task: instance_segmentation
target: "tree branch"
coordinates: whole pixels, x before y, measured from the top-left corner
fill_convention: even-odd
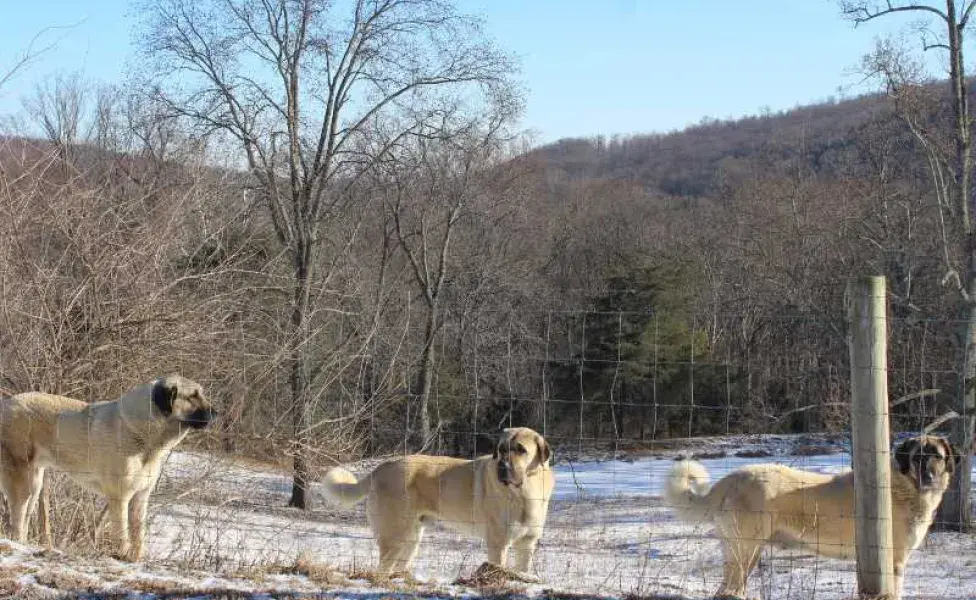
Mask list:
[[[861,24],[889,14],[900,12],[911,12],[915,11],[933,13],[947,23],[951,20],[946,13],[930,6],[919,4],[897,5],[893,4],[891,0],[886,0],[886,8],[880,9],[873,9],[865,2],[853,2],[844,0],[841,4],[841,10],[843,15],[854,22],[855,27]]]

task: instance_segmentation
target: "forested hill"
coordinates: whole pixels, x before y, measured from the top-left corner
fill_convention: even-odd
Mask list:
[[[940,386],[951,390],[954,297],[941,283],[945,272],[942,217],[933,184],[930,158],[906,125],[905,108],[881,93],[732,120],[707,120],[678,132],[560,140],[530,153],[545,167],[550,201],[567,203],[552,210],[576,215],[577,237],[568,236],[552,264],[561,265],[577,259],[589,275],[550,267],[547,280],[558,289],[589,285],[593,308],[607,312],[653,307],[657,322],[634,317],[630,339],[627,321],[595,324],[582,335],[603,340],[607,365],[622,357],[639,366],[623,376],[614,369],[583,371],[583,395],[597,402],[614,386],[643,412],[625,416],[627,423],[645,423],[654,394],[670,406],[656,413],[656,428],[667,422],[668,435],[728,429],[846,427],[847,361],[844,328],[843,289],[849,277],[871,273],[887,275],[893,318],[890,359],[900,365],[891,382],[893,396],[922,389],[941,379]],[[944,81],[913,91],[910,119],[929,134],[950,129]],[[663,347],[684,365],[656,378],[644,367]],[[907,416],[900,426],[917,427],[938,404],[902,407]],[[581,394],[572,373],[555,370],[555,390],[568,396]],[[594,406],[594,435],[621,416]],[[665,317],[674,328],[668,341],[659,326]],[[628,298],[612,292],[615,287],[634,291]],[[942,156],[951,156],[952,144],[946,138]],[[600,353],[591,340],[586,353]],[[577,306],[587,300],[570,295]]]
[[[758,160],[767,163],[794,163],[799,158],[808,166],[821,173],[836,175],[844,169],[843,160],[850,157],[849,150],[866,126],[887,114],[891,107],[883,95],[873,94],[840,101],[833,101],[737,119],[706,119],[683,130],[666,133],[604,136],[589,139],[567,138],[539,148],[532,153],[543,159],[550,168],[571,176],[636,181],[647,189],[678,196],[709,196],[717,193],[723,179],[740,173],[750,161]]]

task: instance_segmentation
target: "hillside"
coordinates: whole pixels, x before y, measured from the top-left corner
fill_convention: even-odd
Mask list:
[[[674,196],[708,196],[717,194],[723,181],[740,173],[752,160],[781,165],[797,161],[825,175],[839,175],[844,169],[843,160],[869,123],[885,118],[891,110],[885,96],[874,94],[844,100],[799,107],[790,110],[729,120],[703,119],[701,123],[679,131],[655,134],[618,135],[593,139],[563,139],[535,150],[532,154],[544,160],[549,167],[568,176],[636,181],[647,189]]]

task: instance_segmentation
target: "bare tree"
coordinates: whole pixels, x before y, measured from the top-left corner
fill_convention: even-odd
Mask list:
[[[78,72],[69,75],[61,74],[40,83],[35,88],[33,95],[24,100],[24,107],[49,140],[58,146],[62,151],[88,136],[86,119],[90,93],[90,89]]]
[[[290,505],[305,508],[310,467],[306,451],[312,435],[313,383],[310,379],[309,350],[316,343],[312,317],[341,256],[323,256],[323,227],[352,210],[346,190],[410,133],[422,130],[469,89],[507,88],[513,63],[485,39],[478,21],[457,12],[449,3],[438,0],[354,0],[344,15],[327,0],[147,0],[144,5],[148,18],[144,40],[146,55],[157,68],[156,80],[164,83],[160,95],[176,113],[207,131],[224,133],[243,154],[243,160],[268,211],[281,249],[290,257],[292,286],[285,352],[293,419],[294,479]],[[357,226],[330,229],[330,235],[345,235],[345,243],[331,244],[338,254],[348,249]],[[362,141],[377,128],[387,128],[386,144],[378,148]]]
[[[20,53],[8,64],[0,70],[0,89],[34,62],[41,56],[56,46],[59,39],[42,46],[40,43],[47,34],[53,31],[61,29],[69,29],[74,26],[68,26],[64,27],[47,27],[41,30],[33,37],[24,51]]]
[[[502,146],[506,139],[506,127],[518,113],[519,106],[502,97],[486,121],[440,125],[437,131],[415,136],[405,143],[397,160],[388,161],[380,176],[380,184],[385,191],[384,206],[400,248],[405,255],[426,309],[420,357],[413,392],[417,398],[420,426],[418,448],[430,446],[438,428],[432,427],[431,402],[436,361],[436,338],[442,324],[442,295],[449,276],[453,250],[452,243],[463,218],[474,209],[473,204],[491,193],[487,180],[502,157]],[[506,180],[511,175],[496,170],[494,174]]]
[[[953,484],[942,503],[940,523],[954,528],[967,529],[972,525],[971,474],[974,425],[976,421],[976,228],[973,224],[973,191],[972,118],[970,113],[963,48],[965,36],[976,1],[912,2],[844,0],[840,4],[843,14],[857,26],[876,19],[900,13],[929,18],[937,27],[936,33],[921,26],[923,49],[942,51],[948,54],[951,116],[951,131],[944,131],[928,126],[919,117],[919,105],[925,92],[922,70],[891,42],[882,42],[876,53],[867,60],[867,69],[883,78],[901,116],[908,125],[926,154],[941,211],[946,222],[943,283],[952,286],[960,298],[958,341],[959,383],[955,407],[960,416],[954,423],[950,437],[963,457]],[[928,103],[939,102],[938,97]]]

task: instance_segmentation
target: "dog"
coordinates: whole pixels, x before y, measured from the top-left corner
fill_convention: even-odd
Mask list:
[[[855,482],[853,472],[836,475],[820,474],[772,464],[746,466],[725,476],[709,488],[707,472],[699,462],[684,460],[672,467],[663,498],[683,521],[712,523],[724,547],[724,575],[717,597],[745,597],[748,576],[757,565],[762,546],[772,544],[799,547],[827,557],[846,559],[855,559]],[[892,460],[892,480],[891,484],[895,593],[900,595],[905,570],[910,553],[922,543],[960,457],[946,438],[924,435],[906,440],[897,447]]]
[[[350,506],[368,496],[367,511],[369,522],[379,549],[379,573],[388,576],[397,573],[408,573],[418,550],[425,523],[433,519],[458,532],[482,538],[487,543],[488,561],[505,569],[509,547],[514,547],[516,568],[526,580],[531,580],[529,573],[537,544],[543,530],[554,485],[554,476],[550,468],[551,450],[544,437],[527,427],[503,429],[492,453],[472,460],[422,455],[411,455],[384,463],[360,480],[341,467],[332,468],[323,479],[326,498],[339,505]]]
[[[117,545],[115,557],[130,561],[142,560],[144,550],[144,532],[149,497],[156,484],[163,465],[170,452],[191,430],[207,427],[215,417],[213,407],[199,384],[177,375],[168,375],[134,388],[117,400],[89,403],[63,396],[31,392],[0,399],[0,487],[9,508],[12,538],[22,543],[26,541],[28,520],[41,502],[40,523],[49,544],[50,536],[46,502],[42,493],[45,469],[50,468],[65,472],[74,482],[107,498],[106,515]]]

